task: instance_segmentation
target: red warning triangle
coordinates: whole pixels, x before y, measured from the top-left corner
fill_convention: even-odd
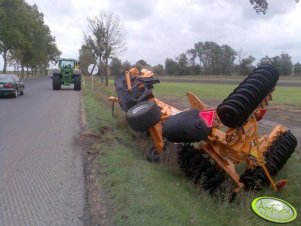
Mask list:
[[[213,127],[213,122],[215,118],[216,114],[216,111],[214,110],[206,110],[204,111],[200,111],[199,113],[199,117],[202,118],[208,127]]]

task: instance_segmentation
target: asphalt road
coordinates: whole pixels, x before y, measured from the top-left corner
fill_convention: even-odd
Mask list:
[[[24,96],[20,96],[16,99],[10,98],[0,98],[0,226],[42,226],[59,225],[63,226],[84,225],[85,213],[85,191],[84,186],[83,163],[80,147],[75,144],[75,139],[79,136],[80,128],[79,120],[80,116],[80,96],[78,91],[68,90],[53,91],[51,87],[51,81],[48,77],[25,82],[26,88]]]

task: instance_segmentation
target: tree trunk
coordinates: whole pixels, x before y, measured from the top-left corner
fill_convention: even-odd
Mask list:
[[[4,63],[3,68],[3,72],[5,75],[7,68],[7,52],[9,51],[5,50],[4,50],[2,55],[3,57],[3,63]]]
[[[28,79],[29,75],[28,70],[28,65],[26,68],[26,76]]]
[[[24,79],[24,67],[25,66],[21,65],[21,74]]]
[[[99,61],[99,65],[98,68],[99,66],[98,74],[100,75],[101,85],[103,84],[103,74],[101,70],[101,68],[102,62],[100,57]]]
[[[49,66],[48,68],[45,64],[44,71],[44,75],[48,75],[49,73]]]
[[[20,66],[17,62],[17,75],[22,77],[23,80],[22,74],[21,76],[21,71],[19,70],[20,68]]]
[[[104,85],[108,86],[108,59],[106,59],[105,62],[105,66],[104,70],[106,82],[106,84]]]

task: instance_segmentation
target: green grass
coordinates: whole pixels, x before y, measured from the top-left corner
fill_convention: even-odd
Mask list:
[[[174,76],[170,76],[166,75],[168,76],[157,76],[158,78],[171,79],[169,80],[177,79],[182,80],[180,79],[187,80],[204,80],[202,79],[211,80],[222,80],[220,79],[227,80],[241,80],[247,77],[248,76],[232,75],[228,75],[230,76],[224,75],[190,75]],[[301,76],[299,75],[297,76],[280,76],[279,78],[280,82],[281,80],[290,81],[299,81],[301,80]]]
[[[184,97],[186,92],[192,92],[202,100],[208,100],[221,101],[229,95],[238,85],[216,84],[201,84],[183,83],[163,82],[159,84],[156,84],[153,91],[155,95],[160,96],[169,96]],[[273,94],[273,100],[270,104],[281,104],[288,105],[301,106],[301,88],[295,87],[281,87],[276,87],[276,88]]]
[[[124,118],[124,114],[116,106],[116,119],[111,116],[111,104],[105,99],[115,93],[112,86],[102,88],[97,80],[94,85],[95,91],[91,92],[89,80],[86,80],[86,85],[83,89],[83,94],[88,123],[94,132],[101,136],[99,142],[96,146],[100,152],[96,160],[98,164],[99,181],[107,191],[114,207],[111,224],[121,226],[149,226],[171,226],[202,225],[215,226],[240,225],[249,226],[275,225],[261,219],[254,215],[250,207],[252,199],[261,195],[272,196],[284,199],[296,207],[299,215],[296,221],[290,225],[300,225],[300,212],[301,202],[300,189],[301,167],[301,154],[296,152],[281,171],[279,177],[288,177],[290,181],[288,186],[278,194],[269,189],[256,194],[241,192],[233,203],[224,202],[212,197],[202,190],[187,182],[177,168],[164,164],[152,164],[144,160],[144,153],[149,144],[149,138],[145,138],[132,132],[127,128]],[[231,87],[224,87],[224,92]],[[165,88],[161,88],[163,93]]]
[[[225,98],[232,91],[235,86],[231,85],[224,85],[206,84],[202,84],[182,83],[163,82],[159,84],[156,84],[153,91],[155,95],[165,96],[169,96],[184,97],[186,92],[191,92],[198,96],[201,100],[221,100]]]

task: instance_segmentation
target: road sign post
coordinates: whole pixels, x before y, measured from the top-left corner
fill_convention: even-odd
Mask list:
[[[90,64],[88,67],[88,71],[89,73],[92,77],[92,82],[91,89],[93,92],[94,80],[94,75],[96,75],[98,71],[98,66],[95,64]]]

